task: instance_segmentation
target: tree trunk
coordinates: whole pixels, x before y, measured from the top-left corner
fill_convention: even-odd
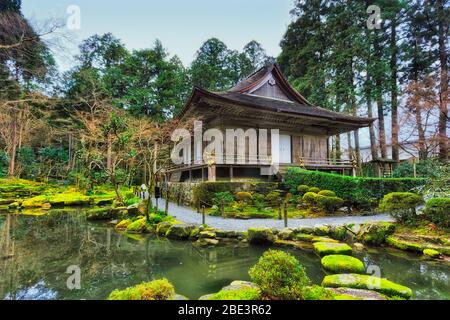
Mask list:
[[[396,32],[397,22],[395,17],[391,23],[391,35],[390,39],[391,53],[390,69],[391,67],[391,114],[392,152],[392,159],[399,162],[399,135],[398,112],[398,98],[397,75],[397,36]]]
[[[9,167],[8,172],[8,176],[13,177],[15,173],[16,154],[17,150],[17,113],[16,111],[13,107],[11,110],[11,144],[9,157],[10,157]]]
[[[419,96],[417,101],[416,99],[415,110],[415,116],[417,125],[418,133],[419,154],[419,160],[423,160],[427,158],[425,131],[422,124],[422,117]]]
[[[354,159],[354,151],[352,145],[351,136],[351,132],[349,132],[347,133],[348,149],[348,156],[350,160]]]
[[[377,74],[375,80],[376,90],[376,100],[378,117],[379,137],[380,150],[382,158],[387,158],[386,136],[385,129],[385,124],[383,102],[383,97],[382,78],[380,74]],[[375,57],[379,63],[382,58],[380,46],[379,41],[379,36],[377,36],[374,42]],[[377,30],[375,34],[378,34]]]
[[[438,35],[439,51],[440,67],[441,65],[440,74],[440,103],[439,107],[440,111],[439,118],[439,158],[445,162],[448,158],[448,139],[446,130],[448,115],[448,70],[447,61],[446,40],[447,32],[446,17],[444,7],[444,0],[437,0],[438,11]]]
[[[109,172],[112,168],[112,134],[108,132],[107,139],[107,156],[106,154],[107,160],[107,169]]]

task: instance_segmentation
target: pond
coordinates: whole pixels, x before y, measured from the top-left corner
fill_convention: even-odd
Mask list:
[[[105,299],[111,291],[117,288],[122,289],[146,281],[166,277],[173,283],[178,293],[194,299],[206,294],[216,292],[222,287],[234,280],[249,280],[248,270],[267,248],[251,246],[224,246],[213,248],[197,248],[189,242],[170,241],[152,236],[128,235],[117,232],[109,224],[87,222],[82,212],[75,210],[62,211],[39,216],[11,215],[0,215],[0,246],[1,250],[0,267],[0,299]],[[378,249],[371,249],[360,254],[355,254],[369,266],[379,266],[382,276],[409,287],[413,290],[415,299],[450,299],[450,267],[447,263],[421,260],[417,256],[394,250]],[[325,274],[320,265],[320,260],[312,251],[282,249],[293,253],[306,268],[307,273],[314,283],[319,284]],[[68,290],[66,283],[70,274],[66,273],[68,266],[79,266],[81,273],[81,289]]]

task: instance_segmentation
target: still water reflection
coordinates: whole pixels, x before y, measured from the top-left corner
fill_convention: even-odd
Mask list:
[[[165,277],[173,283],[177,292],[193,299],[205,294],[217,291],[234,280],[248,280],[248,270],[257,260],[266,248],[229,246],[204,249],[195,247],[189,242],[170,241],[149,236],[129,235],[119,233],[104,223],[91,223],[86,221],[81,211],[55,211],[48,215],[38,216],[0,215],[0,226],[1,232],[0,299],[104,299],[114,289],[127,287],[145,281]],[[450,268],[448,264],[420,260],[415,256],[396,251],[374,250],[357,255],[368,265],[376,265],[380,267],[382,276],[413,288],[416,299],[450,299]],[[301,261],[313,282],[320,283],[324,275],[318,257],[311,251],[289,250]],[[66,283],[67,279],[70,275],[65,272],[70,265],[78,265],[81,270],[81,290],[68,290]]]

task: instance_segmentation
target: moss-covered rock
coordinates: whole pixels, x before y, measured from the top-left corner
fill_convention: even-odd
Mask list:
[[[332,287],[337,288],[342,287],[358,289],[373,290],[379,292],[388,296],[399,296],[408,299],[412,298],[412,290],[407,287],[390,281],[386,279],[367,275],[355,274],[338,274],[334,275],[329,275],[324,278],[322,282],[322,286],[327,287]]]
[[[166,221],[158,224],[156,229],[156,233],[161,236],[165,236],[167,232],[173,224],[173,222],[167,221]]]
[[[435,259],[440,257],[440,255],[441,255],[439,251],[432,249],[424,249],[423,252],[423,254],[427,256]]]
[[[247,234],[249,243],[252,244],[262,245],[267,244],[271,244],[275,242],[275,237],[272,230],[268,228],[249,228]]]
[[[230,285],[223,288],[218,292],[214,294],[208,295],[199,300],[261,300],[261,295],[259,287],[255,284],[251,282],[241,281],[233,281]]]
[[[349,255],[352,253],[352,248],[348,245],[344,243],[322,242],[317,242],[313,244],[313,245],[315,252],[322,256],[330,255],[334,254]]]
[[[110,208],[94,208],[86,211],[86,218],[89,220],[108,220],[112,218],[113,218]]]
[[[332,238],[338,240],[344,240],[347,236],[347,228],[344,226],[335,226],[331,228],[330,227],[329,236]]]
[[[325,225],[315,226],[314,229],[313,234],[317,236],[325,236],[329,235],[330,231],[330,227]]]
[[[47,206],[50,204],[49,201],[48,197],[43,195],[38,196],[34,197],[25,200],[22,202],[21,207],[26,208],[37,208]]]
[[[394,233],[396,229],[394,223],[382,222],[376,223],[369,223],[362,225],[357,236],[358,241],[360,241],[366,244],[379,245],[385,243],[387,237],[388,237]]]
[[[132,220],[130,219],[126,219],[121,221],[115,225],[115,228],[120,230],[121,229],[126,229],[132,222]]]
[[[145,231],[146,229],[146,220],[145,218],[141,218],[141,219],[136,220],[128,225],[126,228],[127,233],[128,232],[135,233],[141,233]]]
[[[298,233],[293,236],[293,240],[302,241],[311,242],[313,238],[315,238],[314,236],[310,234]]]
[[[293,229],[289,228],[283,228],[277,235],[278,239],[285,240],[292,240],[292,239],[294,235],[295,234]]]
[[[334,292],[335,296],[334,295],[334,300],[388,300],[388,298],[384,295],[378,292],[370,290],[359,289],[347,288],[331,288],[332,292]]]
[[[123,290],[115,290],[109,295],[108,300],[174,300],[176,294],[173,285],[166,279],[159,280],[155,280],[150,282],[140,284],[133,287],[130,287]]]
[[[198,239],[198,240],[194,242],[194,245],[202,247],[211,247],[215,246],[219,244],[219,240],[210,238],[201,238],[203,239]]]
[[[210,239],[215,239],[217,236],[216,232],[213,230],[208,230],[209,229],[201,231],[200,231],[198,235],[198,238],[203,239],[207,238]]]
[[[413,242],[408,241],[400,239],[394,236],[391,236],[386,238],[386,243],[393,247],[398,249],[422,253],[425,248],[419,243]]]
[[[191,233],[195,228],[195,226],[194,225],[186,224],[174,224],[167,230],[166,235],[166,237],[170,239],[182,240],[186,240],[190,237]]]
[[[329,272],[334,273],[364,273],[365,271],[364,263],[358,259],[350,256],[344,255],[327,255],[321,259],[321,263],[324,269]]]
[[[310,240],[313,242],[330,242],[337,243],[340,242],[336,240],[328,237],[314,237]]]

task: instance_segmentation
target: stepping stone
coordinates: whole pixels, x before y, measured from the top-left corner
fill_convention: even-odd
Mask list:
[[[325,237],[315,237],[310,240],[313,242],[328,242],[337,243],[340,242],[336,240],[331,238]]]
[[[331,288],[333,289],[329,289],[338,295],[334,298],[337,300],[389,300],[386,296],[375,291],[369,290],[360,289],[344,288]]]
[[[315,252],[322,256],[330,255],[334,254],[349,255],[352,253],[352,248],[348,245],[344,243],[322,242],[317,242],[313,244],[313,245]]]
[[[408,299],[412,298],[412,290],[407,287],[390,281],[386,279],[367,275],[355,274],[341,274],[331,275],[325,276],[322,282],[322,286],[327,287],[338,288],[343,287],[348,288],[370,290],[376,291],[391,297],[396,296]]]
[[[364,263],[360,260],[356,258],[350,256],[344,255],[327,255],[321,259],[321,263],[325,270],[331,273],[365,273],[365,268]]]

